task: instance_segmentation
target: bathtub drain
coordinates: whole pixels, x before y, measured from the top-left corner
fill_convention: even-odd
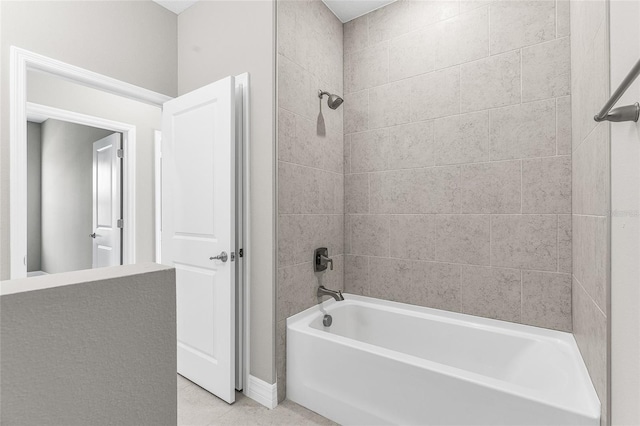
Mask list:
[[[323,318],[323,324],[326,328],[327,327],[331,326],[332,322],[332,318],[331,315],[326,314]]]

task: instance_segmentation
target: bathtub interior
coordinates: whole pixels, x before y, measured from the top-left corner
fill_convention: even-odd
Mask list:
[[[380,310],[368,305],[349,304],[336,307],[332,312],[333,322],[331,327],[322,327],[321,318],[312,321],[311,327],[329,333],[393,350],[398,352],[502,380],[508,381],[514,376],[516,366],[536,342],[517,336],[509,336],[486,329],[475,329],[453,322],[445,322],[433,317],[427,318],[395,312]],[[403,331],[409,331],[418,326],[422,331],[419,336],[411,335],[408,339]],[[421,327],[421,322],[429,326]]]
[[[385,301],[347,294],[344,302],[328,301],[290,318],[288,323],[317,334],[319,338],[333,338],[346,342],[354,342],[373,350],[380,348],[397,353],[415,363],[428,366],[444,367],[446,371],[465,380],[478,381],[478,377],[486,378],[485,384],[528,398],[540,401],[572,411],[599,413],[599,403],[572,334],[496,320]],[[332,316],[333,321],[331,327],[325,327],[321,321],[325,313]]]

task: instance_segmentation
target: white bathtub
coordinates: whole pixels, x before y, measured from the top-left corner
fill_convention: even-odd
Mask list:
[[[352,425],[398,424],[409,425],[599,425],[600,405],[572,334],[347,294],[344,302],[330,300],[287,319],[287,398],[341,424]],[[329,327],[322,326],[323,310],[332,316],[333,324]]]

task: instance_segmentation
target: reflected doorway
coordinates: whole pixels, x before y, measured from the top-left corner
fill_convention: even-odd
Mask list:
[[[109,266],[122,265],[122,257],[122,134],[115,131],[34,115],[27,124],[27,275],[32,276]]]

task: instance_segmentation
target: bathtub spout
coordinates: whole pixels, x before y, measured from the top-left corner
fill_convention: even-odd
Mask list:
[[[317,292],[317,297],[327,296],[331,296],[332,297],[337,301],[342,301],[345,299],[344,298],[341,291],[335,291],[328,289],[323,286],[319,286]]]

